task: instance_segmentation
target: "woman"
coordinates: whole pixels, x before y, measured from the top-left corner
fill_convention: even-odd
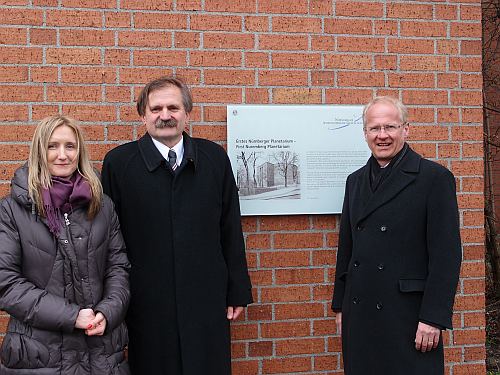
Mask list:
[[[128,279],[129,264],[125,252],[124,244],[111,200],[102,193],[102,188],[89,160],[81,131],[73,119],[62,116],[54,116],[42,120],[37,127],[32,142],[28,162],[16,172],[11,185],[11,194],[0,202],[0,308],[11,315],[0,353],[0,375],[84,375],[130,374],[124,356],[124,349],[128,340],[124,318],[130,297]]]

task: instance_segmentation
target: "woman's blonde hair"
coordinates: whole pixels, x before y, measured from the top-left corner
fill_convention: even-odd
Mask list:
[[[51,175],[48,167],[47,154],[49,141],[55,129],[61,126],[68,126],[74,131],[77,141],[78,158],[77,171],[89,184],[91,191],[91,199],[87,213],[90,219],[94,217],[100,210],[102,199],[102,186],[98,177],[95,172],[89,157],[85,144],[82,131],[78,125],[76,120],[62,115],[54,115],[56,116],[47,117],[40,121],[35,130],[31,145],[28,162],[28,193],[41,215],[45,217],[45,211],[41,193],[42,189],[46,189],[52,186]]]

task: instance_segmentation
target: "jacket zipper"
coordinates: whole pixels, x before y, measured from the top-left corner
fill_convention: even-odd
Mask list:
[[[69,226],[70,224],[70,222],[68,218],[68,213],[64,213],[64,218],[66,226]]]

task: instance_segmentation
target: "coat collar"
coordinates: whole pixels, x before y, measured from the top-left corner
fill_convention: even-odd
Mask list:
[[[151,172],[158,168],[165,160],[154,144],[150,135],[146,132],[138,141],[139,150],[149,172]],[[196,146],[191,137],[187,133],[183,132],[184,152],[183,160],[181,166],[191,163],[196,170],[197,151]]]
[[[395,167],[391,173],[374,194],[370,189],[369,168],[368,164],[364,167],[359,187],[358,195],[361,199],[358,200],[357,208],[354,213],[357,223],[364,219],[385,203],[392,199],[411,183],[415,180],[419,171],[420,163],[422,157],[409,147],[407,153],[401,161],[400,165]]]

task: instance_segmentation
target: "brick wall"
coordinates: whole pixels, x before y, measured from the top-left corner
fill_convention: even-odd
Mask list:
[[[420,153],[449,167],[456,176],[463,238],[463,265],[454,314],[455,331],[444,333],[446,348],[446,375],[479,374],[485,371],[483,204],[483,170],[481,88],[481,0],[357,1],[305,0],[0,0],[0,194],[6,194],[12,173],[27,157],[29,140],[37,120],[59,111],[83,121],[94,161],[100,162],[107,150],[141,135],[145,130],[138,124],[133,101],[144,83],[158,75],[174,73],[185,78],[192,87],[195,103],[190,133],[225,144],[226,103],[363,104],[376,94],[399,96],[410,108],[412,146]],[[234,374],[274,374],[278,373],[341,374],[340,342],[329,306],[331,297],[338,237],[338,215],[274,217],[246,217],[243,221],[256,303],[248,308],[245,317],[233,326]],[[4,332],[7,316],[0,317],[0,330]]]

